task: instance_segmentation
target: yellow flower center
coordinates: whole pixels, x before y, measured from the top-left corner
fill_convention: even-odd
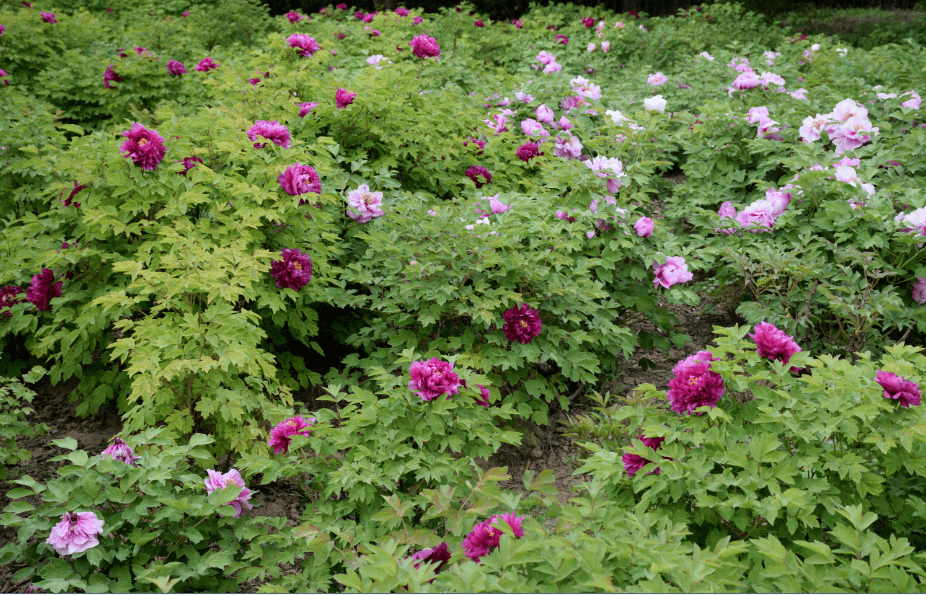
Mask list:
[[[526,329],[528,328],[528,324],[526,321],[522,320],[520,322],[521,327]]]
[[[293,265],[294,269],[302,271],[302,267],[301,263],[295,262],[297,263],[293,263]]]
[[[148,140],[144,138],[143,138],[139,140],[137,144],[141,147],[145,146],[148,142]]]
[[[365,192],[361,194],[361,200],[364,204],[369,205],[373,204],[376,198],[369,192]]]

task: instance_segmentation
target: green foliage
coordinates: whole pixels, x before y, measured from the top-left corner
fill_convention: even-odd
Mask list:
[[[20,438],[31,439],[43,434],[49,429],[45,423],[33,424],[29,423],[26,418],[35,411],[28,406],[33,400],[36,395],[19,381],[7,378],[0,378],[0,459],[3,465],[0,469],[0,480],[5,480],[9,475],[9,467],[31,459],[31,452],[19,446],[16,440]]]

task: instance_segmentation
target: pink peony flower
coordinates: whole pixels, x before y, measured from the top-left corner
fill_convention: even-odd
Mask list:
[[[540,51],[536,58],[540,63],[544,65],[548,65],[555,62],[555,56],[544,51]]]
[[[680,414],[684,413],[701,415],[694,410],[703,406],[714,407],[723,395],[725,390],[721,376],[717,373],[710,370],[711,361],[716,360],[709,351],[702,351],[679,362],[673,369],[674,378],[669,381],[668,385],[667,398],[671,406],[672,410]]]
[[[307,421],[300,415],[287,419],[279,424],[271,430],[271,436],[267,444],[272,447],[275,454],[287,454],[291,441],[291,436],[296,435],[308,436],[311,430],[311,427],[316,421],[314,417],[309,417]]]
[[[243,488],[237,497],[233,500],[224,504],[233,506],[236,512],[235,518],[239,518],[243,512],[243,507],[253,508],[249,501],[253,492],[246,487],[244,482],[239,473],[236,469],[232,468],[225,475],[211,469],[207,470],[208,477],[204,481],[206,488],[207,494],[220,490],[231,485],[236,485]]]
[[[647,80],[648,85],[652,87],[660,86],[664,84],[668,81],[667,77],[661,72],[657,72],[657,73],[650,75]]]
[[[336,105],[338,109],[342,109],[352,104],[356,96],[356,94],[342,88],[339,88],[336,93],[335,100],[336,98]]]
[[[507,523],[515,537],[524,537],[524,532],[521,527],[524,517],[515,517],[513,513],[494,515],[488,520],[476,525],[468,536],[464,539],[462,544],[466,556],[476,562],[498,547],[503,533],[495,527],[503,522]]]
[[[341,4],[337,4],[335,8],[339,10],[347,10],[347,5],[343,3],[339,3]]]
[[[413,568],[418,569],[422,563],[427,562],[437,564],[436,568],[434,569],[435,573],[440,571],[452,557],[450,552],[446,543],[442,542],[441,544],[433,548],[427,548],[416,553],[411,556],[411,560],[416,561]]]
[[[276,121],[270,121],[258,120],[247,132],[247,136],[252,142],[261,137],[283,148],[290,148],[290,134],[285,126]],[[254,148],[263,148],[267,143],[262,143],[254,142]]]
[[[488,200],[490,205],[490,212],[478,211],[481,213],[481,217],[487,217],[491,214],[500,214],[510,210],[510,205],[503,204],[498,198],[498,194],[488,197],[482,197]],[[476,204],[481,206],[481,202]]]
[[[560,43],[564,45],[568,45],[569,39],[566,35],[556,34],[554,43]]]
[[[300,109],[298,116],[302,118],[311,113],[319,104],[315,102],[307,102],[305,103],[299,103]]]
[[[465,175],[471,179],[475,185],[477,189],[481,188],[485,185],[491,183],[492,175],[486,168],[479,166],[473,165],[466,170]],[[485,179],[481,182],[480,178]]]
[[[57,23],[56,16],[55,14],[46,12],[40,12],[41,19],[46,22],[53,24]]]
[[[417,17],[413,17],[413,24],[416,25],[420,24],[423,22],[423,18],[419,16],[415,16]]]
[[[414,37],[409,43],[413,54],[418,57],[423,59],[432,58],[436,58],[440,56],[440,48],[436,40],[432,37],[423,34]]]
[[[896,374],[878,370],[874,380],[884,389],[884,397],[890,399],[897,400],[901,406],[908,408],[912,405],[921,406],[921,396],[918,384],[908,380]]]
[[[641,217],[634,223],[634,228],[638,237],[649,237],[652,235],[654,228],[654,222],[651,218],[645,217]]]
[[[490,401],[489,403],[490,394],[490,390],[483,385],[479,385],[475,385],[480,389],[479,393],[479,397],[477,399],[478,404],[484,407],[490,407]]]
[[[899,106],[914,109],[920,109],[921,105],[921,97],[914,91],[910,91],[912,92],[902,94],[902,96],[909,95],[913,97],[908,100],[901,103]]]
[[[518,341],[522,344],[527,344],[531,343],[533,339],[539,335],[542,329],[542,322],[538,311],[529,307],[525,302],[519,307],[514,307],[507,310],[503,315],[504,322],[503,331],[507,339],[512,342]]]
[[[0,36],[1,34],[2,36],[6,29],[4,25],[0,24]]]
[[[917,279],[914,283],[912,291],[912,299],[919,304],[926,304],[926,278],[922,277],[917,277]]]
[[[741,73],[733,82],[731,86],[735,89],[742,91],[751,89],[759,86],[761,82],[758,76],[755,72],[750,71]]]
[[[771,208],[771,215],[777,218],[782,215],[785,211],[790,203],[792,197],[790,192],[783,188],[780,191],[773,188],[766,189],[766,200]]]
[[[554,141],[554,149],[553,154],[557,157],[569,159],[578,159],[581,155],[583,146],[579,139],[568,133],[565,137],[557,137]]]
[[[115,460],[120,461],[130,466],[134,466],[136,462],[140,457],[134,456],[133,449],[120,438],[116,437],[112,445],[108,446],[101,454],[102,459],[109,457]]]
[[[555,121],[555,116],[553,110],[544,105],[539,105],[535,112],[537,117],[537,121],[544,124],[553,125]],[[523,123],[522,126],[523,129]]]
[[[736,221],[745,229],[753,233],[770,231],[774,226],[777,217],[773,214],[776,210],[776,206],[772,204],[767,199],[760,199],[747,206],[736,217]]]
[[[315,39],[305,34],[291,34],[286,40],[290,47],[298,50],[298,54],[303,57],[310,57],[316,52],[322,49]]]
[[[457,374],[453,372],[453,364],[434,357],[427,361],[419,361],[413,362],[409,369],[411,380],[408,385],[409,389],[425,401],[431,401],[442,395],[451,396],[458,393],[460,389],[460,382]]]
[[[131,158],[136,165],[146,170],[155,170],[165,155],[166,151],[163,138],[154,130],[147,130],[141,123],[134,123],[129,131],[125,131],[121,134],[127,138],[120,147],[120,152],[125,153],[125,157]]]
[[[632,477],[638,471],[644,466],[652,461],[635,454],[625,452],[622,457],[622,461],[628,476]],[[647,438],[642,435],[638,437],[646,446],[655,450],[659,450],[666,439],[662,437],[654,438]],[[659,476],[660,470],[658,467],[649,473]]]
[[[668,257],[665,263],[654,262],[654,285],[668,288],[678,283],[684,283],[693,280],[693,274],[688,271],[684,257]]]
[[[795,353],[802,351],[792,337],[772,324],[762,321],[755,326],[754,333],[749,335],[757,344],[757,353],[761,356],[787,364]],[[797,372],[801,369],[791,366],[791,372]]]
[[[395,9],[395,14],[400,17],[406,17],[410,14],[408,9],[404,7],[399,7]]]
[[[521,128],[525,135],[536,137],[544,137],[549,136],[549,132],[545,130],[545,129],[541,123],[533,119],[527,118],[521,122]]]
[[[312,265],[311,258],[306,254],[301,254],[299,249],[282,249],[281,254],[283,261],[271,261],[271,274],[275,279],[277,288],[290,288],[298,291],[310,281],[312,274]]]
[[[557,126],[562,130],[566,131],[570,130],[576,126],[568,120],[564,115],[557,121]]]
[[[9,77],[9,75],[5,70],[1,69],[0,70],[0,80],[2,80],[4,84],[4,86],[8,86],[10,81],[7,77]]]
[[[584,17],[581,19],[586,28],[590,28],[594,26],[595,24],[595,19],[591,17]]]
[[[53,527],[46,543],[52,546],[59,555],[71,555],[85,551],[99,545],[98,535],[102,534],[104,524],[103,520],[97,518],[93,512],[83,512],[79,513],[65,513],[60,522]]]
[[[299,14],[294,11],[287,12],[285,15],[291,24],[294,24],[305,18],[304,16]]]
[[[544,153],[539,150],[540,146],[536,143],[528,142],[523,144],[518,148],[516,153],[518,158],[523,161],[528,162],[532,159],[538,156],[544,155]]]
[[[113,65],[111,64],[107,66],[103,76],[104,84],[105,88],[112,88],[110,84],[112,82],[117,82],[117,83],[122,81],[121,77],[113,70]]]
[[[7,319],[3,319],[5,323],[12,316],[11,309],[13,305],[24,302],[26,300],[15,297],[23,292],[22,288],[18,286],[7,286],[0,288],[0,315],[6,314]]]
[[[610,48],[610,42],[608,41],[602,41],[601,44],[601,51],[607,54]]]
[[[169,60],[166,65],[166,68],[169,73],[174,76],[181,76],[187,72],[183,64],[176,60]]]
[[[192,157],[186,157],[179,163],[182,163],[184,167],[184,172],[177,172],[181,175],[186,176],[190,169],[194,167],[196,163],[203,163],[202,159],[193,155]]]
[[[203,72],[207,72],[212,69],[217,69],[218,65],[210,57],[206,57],[199,61],[199,62],[194,68],[195,71]]]
[[[371,192],[369,186],[365,184],[360,184],[357,189],[350,192],[347,199],[350,208],[355,210],[348,209],[347,214],[349,217],[360,223],[365,223],[374,218],[383,216],[385,213],[381,208],[383,196],[381,192]]]
[[[285,171],[278,176],[278,181],[282,190],[293,196],[297,196],[308,193],[313,193],[320,194],[321,186],[319,175],[313,167],[296,163],[286,168]]]
[[[55,281],[54,273],[49,268],[43,268],[41,273],[33,276],[29,287],[26,293],[26,299],[35,306],[40,311],[45,311],[49,309],[49,304],[51,299],[62,295],[62,287],[63,281]]]

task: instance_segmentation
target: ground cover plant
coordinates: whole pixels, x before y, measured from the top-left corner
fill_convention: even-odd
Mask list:
[[[466,4],[431,14],[407,7],[372,14],[343,4],[273,18],[250,0],[220,3],[4,4],[0,10],[0,81],[0,181],[0,310],[2,453],[9,503],[0,519],[16,536],[0,550],[17,588],[51,591],[261,591],[924,590],[924,430],[921,405],[926,325],[926,119],[921,106],[923,49],[916,39],[861,48],[775,26],[735,4],[698,5],[666,19],[565,5],[537,6],[511,22],[493,22]],[[123,429],[103,452],[86,452],[72,438],[56,440],[59,466],[38,477],[20,471],[29,454],[15,442],[49,430],[27,422],[36,381],[71,382],[78,416],[116,411]],[[522,490],[500,490],[509,473],[483,464],[504,446],[523,443],[525,423],[544,425],[565,410],[587,482],[558,500],[550,470],[524,471]],[[685,350],[666,387],[645,383],[626,394],[610,394],[616,374],[652,350]],[[701,350],[681,330],[672,308],[705,302],[737,318]],[[301,491],[301,522],[261,514],[260,488],[284,480]]]

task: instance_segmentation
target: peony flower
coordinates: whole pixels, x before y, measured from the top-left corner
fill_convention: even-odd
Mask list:
[[[555,121],[555,116],[553,110],[544,105],[539,105],[535,112],[537,117],[537,121],[544,124],[553,125]]]
[[[255,141],[259,136],[283,148],[290,148],[290,134],[285,126],[276,121],[270,121],[258,120],[247,132],[248,140]],[[255,142],[253,148],[263,148],[267,144]]]
[[[595,25],[595,19],[591,17],[584,17],[581,19],[586,28],[590,28]]]
[[[657,71],[657,73],[650,75],[647,80],[648,85],[652,87],[660,86],[666,83],[668,79],[663,73]]]
[[[186,176],[190,169],[194,167],[196,163],[203,163],[202,159],[193,155],[192,157],[186,157],[178,163],[182,163],[184,167],[184,172],[177,172],[181,175]]]
[[[625,452],[622,457],[622,461],[628,476],[632,477],[638,471],[644,466],[652,461],[635,454]],[[642,435],[638,437],[644,445],[655,450],[659,450],[666,439],[662,437],[654,438],[647,438]],[[660,470],[658,467],[648,474],[660,475]]]
[[[777,205],[772,204],[768,199],[760,199],[747,206],[735,218],[742,228],[746,229],[753,233],[770,231],[773,228],[777,217],[774,213],[777,209]]]
[[[651,218],[645,217],[641,217],[634,223],[634,228],[638,237],[649,237],[652,235],[654,228],[654,222]]]
[[[557,121],[557,126],[562,130],[566,131],[570,130],[576,126],[568,120],[564,115]]]
[[[352,104],[356,96],[356,94],[342,88],[338,88],[335,98],[336,100],[336,105],[338,109],[342,109]]]
[[[821,138],[820,131],[825,129],[829,121],[827,116],[819,114],[813,117],[807,116],[802,122],[799,132],[803,141],[809,143]]]
[[[225,475],[211,469],[207,470],[208,477],[204,481],[206,488],[208,494],[232,485],[236,485],[243,488],[238,496],[233,500],[224,504],[233,506],[236,512],[235,518],[239,518],[243,512],[243,506],[252,509],[253,505],[248,502],[252,495],[252,491],[246,487],[244,482],[239,473],[236,469],[232,468]]]
[[[2,36],[6,29],[4,25],[0,24],[0,36],[1,34]]]
[[[578,159],[581,155],[583,146],[579,139],[566,132],[567,136],[557,137],[554,141],[554,149],[553,154],[557,157],[569,159]]]
[[[660,113],[664,113],[667,103],[667,101],[660,95],[656,95],[656,96],[648,98],[644,100],[644,108],[648,111],[655,111]]]
[[[281,254],[283,261],[271,261],[271,274],[275,279],[277,288],[290,288],[298,291],[310,281],[312,274],[312,265],[311,258],[306,254],[301,254],[299,249],[282,249]]]
[[[300,107],[298,117],[302,118],[311,113],[319,104],[315,102],[307,102],[305,103],[297,103]]]
[[[3,320],[5,322],[12,317],[11,307],[16,304],[21,303],[25,300],[15,297],[23,292],[22,288],[18,286],[6,286],[1,288],[0,289],[0,315],[6,314],[7,319]]]
[[[902,95],[902,96],[909,95],[913,97],[905,102],[900,103],[900,107],[904,107],[914,109],[920,109],[921,105],[921,98],[915,91],[911,91]]]
[[[166,65],[166,68],[169,73],[174,76],[181,76],[187,72],[183,64],[176,60],[169,60]]]
[[[483,385],[479,385],[475,385],[480,389],[479,393],[479,397],[477,399],[478,404],[484,407],[490,407],[490,401],[489,403],[490,394],[490,390]]]
[[[491,214],[500,214],[506,212],[510,209],[510,205],[503,204],[498,198],[498,194],[488,197],[482,197],[488,200],[490,205],[490,212],[487,213],[480,211],[482,217],[487,217]],[[482,206],[479,202],[475,204]]]
[[[556,34],[554,43],[560,43],[564,45],[568,45],[569,39],[566,35]]]
[[[549,136],[549,132],[545,130],[545,129],[541,123],[535,120],[529,118],[521,121],[521,128],[525,135],[535,137],[544,137]]]
[[[710,370],[711,361],[716,360],[709,351],[702,351],[679,362],[673,369],[674,378],[669,381],[668,385],[667,398],[671,406],[672,410],[680,414],[684,413],[701,415],[694,410],[703,406],[714,407],[723,395],[725,390],[721,376],[717,373]]]
[[[73,188],[70,193],[67,199],[64,199],[62,202],[65,207],[73,206],[76,208],[80,208],[80,203],[76,202],[73,202],[73,198],[79,193],[83,190],[88,186],[80,185],[75,181],[73,183]],[[60,201],[60,194],[59,199]]]
[[[339,10],[347,10],[347,5],[343,3],[338,3],[335,8]]]
[[[112,88],[110,84],[112,82],[117,82],[117,83],[122,81],[121,77],[112,69],[114,65],[109,64],[104,72],[103,78],[105,87],[110,89]]]
[[[754,71],[748,71],[740,74],[732,83],[732,87],[737,90],[744,91],[758,87],[761,83],[759,76]]]
[[[912,405],[921,405],[921,396],[918,384],[908,380],[896,374],[878,370],[874,380],[884,389],[884,397],[890,399],[897,400],[901,406],[908,408]]]
[[[544,155],[544,153],[539,150],[540,145],[532,142],[526,142],[518,148],[516,153],[518,158],[523,161],[528,162],[532,159],[538,156]]]
[[[911,296],[914,301],[919,304],[926,304],[926,278],[922,277],[917,277],[917,279],[914,283]]]
[[[601,44],[601,48],[602,52],[606,53],[609,51],[610,47],[610,42],[608,41],[602,41]]]
[[[562,66],[556,62],[552,62],[549,64],[547,64],[543,71],[544,74],[550,74],[554,72],[558,72],[562,70]]]
[[[62,295],[62,287],[63,281],[55,281],[54,273],[49,268],[43,268],[41,273],[33,276],[26,294],[26,299],[35,306],[40,311],[44,311],[49,309],[49,304],[51,299]]]
[[[597,46],[596,45],[595,43],[589,43],[587,47],[587,51],[589,52],[593,52],[595,51]]]
[[[382,216],[386,213],[380,208],[383,196],[381,192],[371,192],[369,186],[365,184],[360,184],[357,189],[350,192],[347,199],[350,207],[357,211],[348,210],[347,215],[351,218],[360,223],[365,223],[374,218]]]
[[[522,344],[527,344],[531,343],[533,339],[539,335],[542,329],[542,322],[538,311],[529,307],[525,302],[519,307],[514,307],[507,310],[503,315],[504,322],[503,331],[507,339],[512,342],[518,341]]]
[[[290,47],[298,50],[298,54],[303,57],[310,57],[316,52],[322,49],[315,39],[308,35],[304,34],[291,34],[286,40]]]
[[[761,356],[787,364],[795,353],[802,351],[792,337],[772,324],[763,321],[757,324],[754,329],[754,334],[748,335],[757,343],[757,353]],[[791,366],[791,372],[797,372],[801,369]]]
[[[397,16],[402,17],[406,17],[410,14],[409,10],[404,7],[397,7],[394,12]]]
[[[146,170],[155,170],[165,155],[166,151],[163,138],[154,130],[147,130],[141,123],[133,123],[131,129],[123,132],[122,136],[127,138],[120,147],[120,152],[125,153],[125,157],[131,158],[136,165]]]
[[[417,25],[422,23],[423,22],[423,18],[419,16],[417,16],[413,18],[413,24]]]
[[[703,51],[699,54],[699,56],[704,58],[711,62],[713,62],[715,58],[708,53],[709,52]]]
[[[411,380],[408,385],[409,389],[425,401],[431,401],[441,395],[451,396],[458,393],[460,389],[460,382],[457,374],[453,372],[453,364],[434,357],[427,361],[419,361],[413,362],[409,369]]]
[[[431,58],[436,58],[440,56],[440,48],[436,40],[432,37],[423,34],[414,37],[409,43],[413,54],[417,57],[424,59]]]
[[[491,183],[492,175],[486,168],[479,166],[473,165],[466,170],[465,175],[471,179],[475,185],[477,189],[481,188],[485,185]],[[483,177],[484,181],[479,180]]]
[[[524,537],[524,532],[521,527],[524,517],[515,517],[513,513],[494,515],[488,520],[476,525],[468,536],[464,539],[462,544],[466,557],[477,562],[499,546],[501,537],[504,534],[493,525],[498,525],[505,521],[511,529],[515,537]]]
[[[136,462],[140,457],[134,456],[133,449],[120,438],[116,437],[111,445],[106,448],[101,454],[102,459],[109,457],[115,460],[120,461],[129,466],[134,466]]]
[[[684,283],[693,280],[693,274],[687,270],[687,265],[683,257],[668,257],[665,263],[654,262],[654,285],[666,288],[678,283]]]
[[[46,12],[40,12],[40,16],[43,21],[53,24],[57,23],[56,16],[55,14]]]
[[[308,436],[311,430],[311,427],[316,421],[314,417],[309,417],[307,421],[300,415],[287,419],[279,424],[271,430],[270,438],[267,445],[272,447],[275,454],[287,454],[291,441],[291,436],[296,435]]]
[[[440,571],[452,557],[450,552],[446,543],[442,542],[441,544],[433,548],[427,548],[416,553],[411,556],[411,560],[416,561],[413,568],[418,569],[422,563],[427,562],[437,564],[434,570],[435,574]]]
[[[218,65],[209,57],[206,57],[199,61],[199,62],[194,68],[195,71],[203,72],[207,72],[212,69],[217,69]]]
[[[80,512],[76,513],[65,513],[60,522],[53,527],[46,543],[52,546],[59,555],[71,555],[85,551],[99,545],[98,535],[102,533],[104,524],[103,520],[97,518],[93,512]]]
[[[299,14],[294,11],[287,12],[285,15],[291,24],[294,24],[305,18],[304,16]]]
[[[320,194],[321,188],[320,178],[315,169],[310,166],[297,163],[287,167],[278,177],[278,181],[282,190],[293,196],[297,196],[308,193],[313,193]]]
[[[0,81],[1,79],[4,85],[4,86],[8,86],[10,82],[8,78],[6,78],[10,75],[4,70],[0,68]]]
[[[518,101],[525,103],[529,103],[534,100],[533,96],[527,93],[522,92],[518,91],[520,92],[516,92],[515,96]]]

